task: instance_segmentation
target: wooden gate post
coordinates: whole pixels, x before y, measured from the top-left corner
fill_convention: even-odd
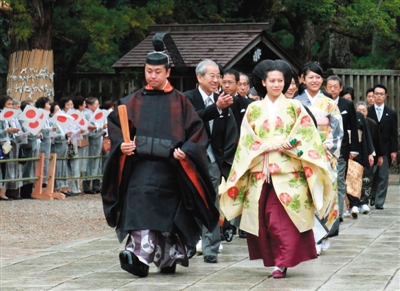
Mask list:
[[[54,193],[55,173],[56,166],[57,154],[55,153],[51,153],[49,158],[48,173],[48,179],[47,186],[45,192],[46,194],[50,195],[54,198],[63,200],[64,198],[65,200],[65,195],[61,193],[55,192]]]

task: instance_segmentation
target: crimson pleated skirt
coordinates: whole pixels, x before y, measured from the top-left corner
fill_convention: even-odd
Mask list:
[[[316,252],[314,236],[312,230],[300,233],[289,217],[287,213],[278,198],[272,184],[264,184],[259,202],[259,236],[257,236],[247,233],[247,241],[249,252],[250,260],[263,259],[264,266],[269,267],[277,266],[282,267],[293,267],[302,262],[313,259],[318,257]]]

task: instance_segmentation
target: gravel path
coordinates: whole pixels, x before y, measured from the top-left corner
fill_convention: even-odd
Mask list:
[[[64,200],[55,200],[51,201],[34,199],[30,200],[26,200],[0,201],[0,255],[1,261],[6,260],[20,256],[31,254],[58,244],[69,242],[84,238],[94,237],[100,234],[113,231],[107,224],[104,217],[100,194],[94,195],[81,195],[74,197],[69,197]]]

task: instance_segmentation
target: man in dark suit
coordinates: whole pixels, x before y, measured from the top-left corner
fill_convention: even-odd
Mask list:
[[[374,175],[371,193],[371,200],[370,202],[371,206],[375,205],[376,209],[384,210],[383,206],[387,195],[389,171],[390,165],[396,161],[398,148],[398,124],[397,115],[395,111],[385,105],[384,103],[387,97],[387,88],[383,85],[379,84],[374,87],[374,93],[375,105],[368,107],[368,116],[375,121],[378,125],[383,148],[383,161],[382,166],[378,167]]]
[[[184,95],[190,100],[199,116],[203,120],[209,139],[209,145],[207,149],[208,162],[208,168],[216,193],[220,184],[222,175],[227,178],[234,156],[238,139],[238,132],[234,117],[229,107],[233,102],[232,96],[224,93],[220,95],[215,93],[218,89],[220,78],[220,73],[218,65],[211,60],[207,59],[200,62],[196,68],[196,73],[199,86],[195,89],[185,92]],[[220,228],[218,225],[211,233],[203,226],[202,243],[202,250],[205,262],[210,263],[217,263],[217,259],[221,238]],[[218,207],[218,196],[215,203]]]
[[[347,163],[349,158],[354,159],[358,154],[359,148],[356,111],[354,105],[351,101],[339,97],[340,92],[343,90],[342,80],[336,75],[332,75],[327,78],[326,92],[332,95],[332,99],[336,102],[341,113],[344,133],[341,146],[340,156],[338,162],[338,174],[337,176],[338,188],[339,216],[342,221],[344,209],[344,201],[346,193],[346,183]],[[353,207],[351,210],[353,216],[357,217],[359,212],[358,207]],[[348,130],[352,131],[350,137],[348,131]]]
[[[241,123],[247,108],[247,106],[254,100],[247,98],[246,94],[243,96],[238,93],[239,89],[238,88],[238,84],[240,84],[240,88],[248,86],[247,80],[243,77],[241,77],[239,72],[234,69],[229,69],[224,71],[224,74],[222,82],[222,88],[225,93],[231,95],[233,98],[233,103],[230,107],[235,117],[236,122],[237,126],[238,132],[240,132]],[[243,82],[239,81],[242,80]]]

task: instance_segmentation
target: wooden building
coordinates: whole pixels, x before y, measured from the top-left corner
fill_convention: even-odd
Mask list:
[[[197,81],[195,73],[195,68],[200,61],[207,58],[216,62],[225,69],[233,68],[250,76],[255,65],[259,62],[265,59],[282,59],[287,61],[291,65],[295,72],[299,70],[301,66],[295,59],[285,52],[283,48],[266,33],[270,28],[270,23],[252,23],[234,24],[197,24],[149,25],[150,35],[146,38],[112,66],[117,73],[123,70],[135,70],[139,72],[143,72],[144,65],[147,54],[153,51],[152,41],[153,37],[156,33],[165,33],[166,37],[164,41],[165,50],[170,56],[172,60],[171,75],[169,79],[176,88],[181,91],[192,89],[196,86]],[[144,84],[137,84],[139,88]]]

